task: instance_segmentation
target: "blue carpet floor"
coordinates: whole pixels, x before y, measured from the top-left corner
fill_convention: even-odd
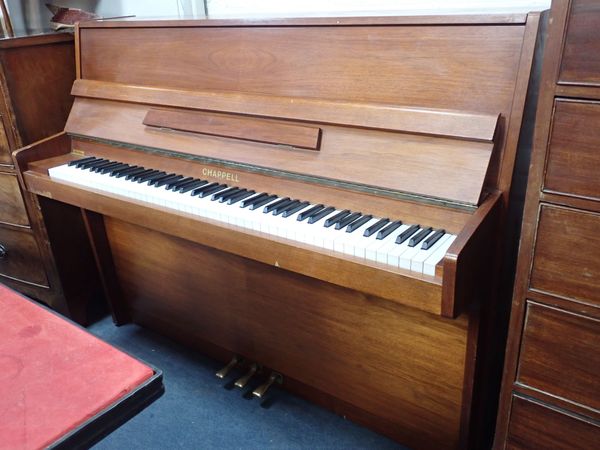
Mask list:
[[[106,341],[163,370],[165,390],[163,396],[97,444],[94,449],[210,449],[214,448],[239,449],[403,449],[387,438],[345,420],[341,417],[281,390],[272,391],[270,407],[264,408],[258,399],[249,399],[248,390],[230,389],[232,375],[225,381],[216,378],[213,373],[220,368],[221,364],[185,348],[163,337],[134,325],[115,327],[109,317],[89,327],[89,331]]]

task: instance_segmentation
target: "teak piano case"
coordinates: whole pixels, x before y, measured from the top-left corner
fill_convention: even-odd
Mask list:
[[[77,77],[72,92],[76,99],[64,132],[15,154],[25,185],[46,204],[81,208],[117,324],[135,322],[158,330],[226,361],[235,353],[285,375],[285,387],[416,448],[476,447],[490,435],[482,424],[492,414],[477,399],[493,380],[486,373],[491,308],[501,225],[506,207],[538,27],[539,14],[493,16],[328,18],[312,19],[88,22],[77,28]],[[47,170],[83,155],[92,155],[275,193],[441,228],[459,235],[432,277],[254,232],[49,178]]]

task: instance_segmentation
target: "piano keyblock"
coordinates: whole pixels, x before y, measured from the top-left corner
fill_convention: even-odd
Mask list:
[[[93,188],[115,193],[203,217],[303,243],[358,258],[430,275],[435,273],[435,265],[441,260],[455,236],[447,234],[443,229],[422,228],[418,225],[403,225],[399,219],[391,223],[389,218],[375,218],[371,215],[337,209],[333,207],[266,193],[260,193],[241,187],[234,187],[182,175],[99,158],[83,160],[78,168],[77,162],[49,169],[51,176]]]

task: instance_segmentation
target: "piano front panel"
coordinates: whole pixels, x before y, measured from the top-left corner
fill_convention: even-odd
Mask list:
[[[345,401],[382,419],[390,425],[387,433],[414,447],[456,448],[458,442],[466,355],[468,318],[445,319],[268,265],[226,253],[107,217],[105,223],[118,276],[133,322],[167,331],[174,338],[183,336],[208,342],[256,361],[291,378]]]
[[[195,27],[95,28],[93,23],[80,28],[81,66],[81,78],[132,85],[189,90],[213,90],[377,103],[493,113],[510,114],[525,28],[522,23],[480,26],[482,24],[434,26],[428,25],[396,26],[253,26],[205,27],[198,21]]]

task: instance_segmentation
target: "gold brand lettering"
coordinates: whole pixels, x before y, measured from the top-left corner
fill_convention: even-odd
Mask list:
[[[238,182],[238,174],[226,171],[218,170],[204,167],[202,171],[203,176],[211,177],[220,179],[233,182]]]

